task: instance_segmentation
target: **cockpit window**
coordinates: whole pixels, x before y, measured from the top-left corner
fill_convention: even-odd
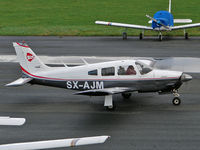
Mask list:
[[[136,72],[134,67],[132,66],[134,65],[128,65],[126,66],[119,66],[117,71],[118,75],[136,75]]]
[[[97,68],[96,70],[92,70],[88,72],[88,76],[89,75],[97,76],[98,72],[97,74]]]
[[[113,67],[110,67],[106,68],[102,68],[101,72],[102,76],[114,76],[115,74],[115,68]]]
[[[149,66],[139,61],[136,61],[135,63],[138,69],[141,74],[142,75],[146,74],[152,71],[152,68]]]

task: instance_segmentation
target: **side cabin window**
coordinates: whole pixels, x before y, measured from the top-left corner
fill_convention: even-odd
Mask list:
[[[137,74],[133,65],[128,65],[126,66],[119,66],[117,71],[118,75],[136,75]]]
[[[113,67],[110,67],[106,68],[102,68],[101,72],[102,76],[114,76],[115,74],[115,68]]]
[[[93,70],[92,70],[88,72],[88,76],[89,75],[97,76],[98,75],[97,70],[97,69]]]
[[[135,63],[138,69],[141,74],[142,75],[146,74],[152,71],[152,68],[149,66],[141,62],[138,61],[136,62]]]

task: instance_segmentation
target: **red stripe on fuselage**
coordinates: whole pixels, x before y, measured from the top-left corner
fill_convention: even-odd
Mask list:
[[[21,66],[20,66],[23,72],[29,75],[30,76],[41,79],[53,80],[64,81],[76,81],[74,80],[79,81],[88,81],[92,80],[92,81],[97,80],[101,80],[104,81],[102,80],[110,81],[108,80],[112,81],[116,80],[119,81],[134,80],[154,80],[169,79],[178,79],[177,77],[173,77],[161,78],[144,78],[130,79],[65,79],[53,78],[45,77],[34,75],[30,73]]]

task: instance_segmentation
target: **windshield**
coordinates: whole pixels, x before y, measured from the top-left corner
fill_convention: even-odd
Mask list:
[[[141,74],[142,75],[146,74],[152,71],[152,68],[149,66],[139,61],[136,61],[135,63],[138,69]]]

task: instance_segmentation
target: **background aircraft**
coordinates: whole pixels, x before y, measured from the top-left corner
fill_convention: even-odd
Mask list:
[[[173,105],[179,105],[180,103],[179,95],[177,90],[183,83],[192,79],[191,75],[184,74],[183,72],[164,70],[154,69],[147,65],[141,61],[132,59],[128,60],[122,60],[106,62],[90,64],[86,63],[85,65],[72,67],[49,67],[43,63],[29,47],[28,45],[20,43],[13,43],[17,56],[19,62],[23,73],[22,77],[15,81],[6,85],[7,86],[18,86],[22,85],[26,83],[43,85],[63,88],[73,90],[79,90],[74,94],[93,96],[105,96],[104,104],[107,108],[111,110],[115,108],[113,102],[112,98],[114,94],[122,94],[123,98],[128,98],[131,96],[131,92],[144,92],[173,93],[175,97],[173,100]]]
[[[0,125],[3,125],[8,126],[6,125],[10,126],[8,125],[13,126],[20,126],[24,124],[26,120],[25,118],[16,118],[6,117],[0,116]]]
[[[34,150],[45,149],[56,148],[71,147],[84,145],[97,144],[103,143],[110,137],[108,136],[97,136],[93,137],[86,137],[82,138],[64,139],[54,140],[42,141],[32,142],[18,143],[8,144],[0,145],[0,150]]]
[[[143,39],[144,34],[144,30],[151,30],[156,31],[160,34],[158,36],[160,41],[162,41],[162,31],[170,31],[183,29],[184,31],[185,40],[186,39],[188,39],[188,33],[184,30],[188,28],[199,27],[200,25],[200,23],[188,24],[184,25],[174,26],[174,23],[190,23],[193,21],[190,19],[174,19],[172,14],[171,13],[171,0],[169,0],[169,11],[159,11],[155,13],[153,17],[152,17],[148,15],[145,16],[151,20],[148,22],[152,24],[150,28],[150,26],[137,25],[133,24],[128,24],[112,22],[98,21],[94,22],[97,24],[103,25],[120,27],[137,29],[141,29],[142,32],[140,33],[139,38],[142,39]],[[123,39],[127,39],[127,33],[125,32],[123,32]]]

